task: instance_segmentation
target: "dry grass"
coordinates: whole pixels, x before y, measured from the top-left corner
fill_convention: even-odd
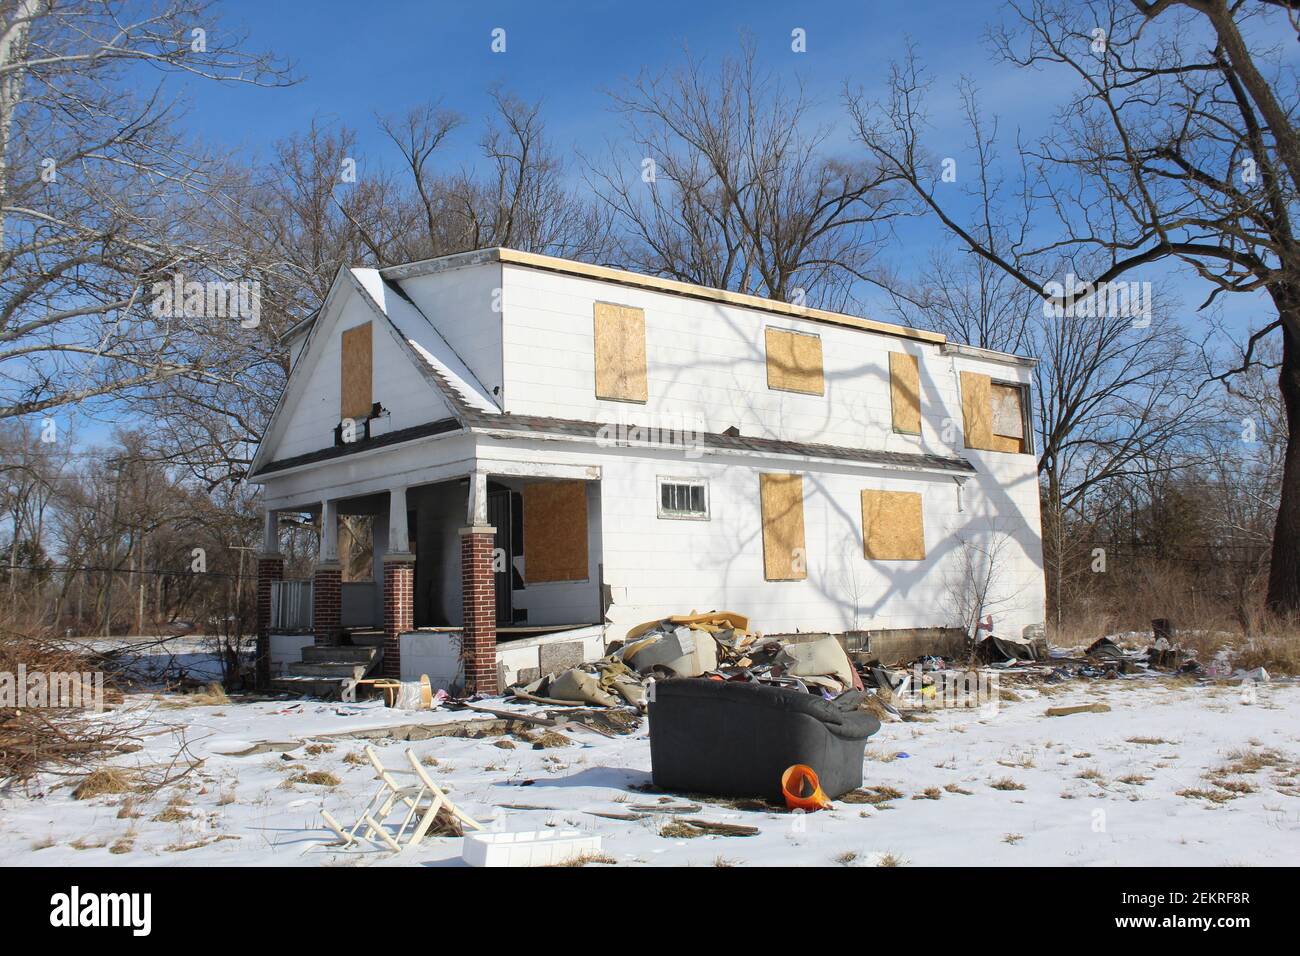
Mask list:
[[[837,802],[841,802],[849,804],[867,804],[875,806],[880,806],[890,800],[901,799],[906,795],[890,786],[878,786],[849,792],[839,797]]]
[[[573,745],[572,740],[560,733],[547,729],[529,736],[534,750],[568,747]]]
[[[1235,794],[1221,790],[1207,790],[1190,788],[1177,791],[1177,795],[1192,799],[1204,799],[1215,804],[1222,804],[1236,798]]]
[[[132,852],[134,848],[134,837],[124,836],[115,841],[109,849],[110,854],[120,855]]]
[[[366,766],[369,762],[363,753],[354,751],[345,755],[343,759],[343,763],[350,766]]]
[[[1023,835],[1016,833],[1006,833],[1003,838],[1003,842],[1012,845],[1016,844],[1023,839]]]
[[[882,867],[901,867],[904,862],[901,858],[891,853],[886,853],[878,861],[877,866]]]
[[[1003,777],[991,782],[990,786],[994,789],[1004,791],[1024,791],[1026,787],[1013,779],[1008,777]]]
[[[1143,785],[1153,778],[1140,774],[1134,773],[1118,778],[1118,782],[1125,784],[1139,786]]]
[[[913,795],[912,800],[919,800],[924,799],[933,800],[939,800],[941,797],[941,790],[937,787],[928,787],[920,793]]]
[[[1185,649],[1195,651],[1198,661],[1210,662],[1220,650],[1228,649],[1233,666],[1249,670],[1261,666],[1273,673],[1300,674],[1300,619],[1273,616],[1264,609],[1262,579],[1254,581],[1254,597],[1247,596],[1237,608],[1217,595],[1235,592],[1239,582],[1199,577],[1187,569],[1153,559],[1143,561],[1140,574],[1081,575],[1087,587],[1065,597],[1064,626],[1060,629],[1049,626],[1049,642],[1058,647],[1084,647],[1103,635],[1127,631],[1148,632],[1152,616],[1169,616],[1182,624],[1175,639]],[[1243,582],[1249,593],[1252,584]]]
[[[163,810],[150,819],[155,822],[172,823],[180,823],[192,819],[194,815],[185,810],[190,804],[181,797],[175,796]]]
[[[960,795],[973,795],[972,791],[964,789],[956,784],[947,784],[943,789],[947,792]]]
[[[678,821],[673,820],[663,824],[657,833],[661,837],[675,839],[689,839],[704,836],[703,832]]]
[[[119,768],[99,768],[86,775],[72,792],[73,799],[84,800],[108,794],[118,794],[130,792],[136,786],[137,780],[133,771]]]
[[[1126,738],[1126,742],[1134,744],[1145,745],[1156,745],[1173,744],[1174,742],[1161,737],[1147,736],[1137,736]]]
[[[241,839],[241,836],[231,835],[220,835],[185,844],[173,844],[164,848],[165,852],[183,852],[203,848],[221,842]]]
[[[188,703],[195,706],[209,706],[228,705],[230,701],[223,687],[219,684],[214,682],[199,690],[186,695]]]
[[[1238,774],[1252,774],[1266,768],[1282,767],[1288,764],[1288,758],[1278,751],[1270,749],[1250,749],[1229,752],[1228,758],[1233,762],[1214,771],[1215,775]]]
[[[842,866],[851,866],[856,863],[859,858],[859,854],[855,851],[845,851],[834,857],[834,862]]]
[[[327,787],[335,787],[341,784],[340,778],[328,771],[312,771],[297,774],[287,780],[288,784],[304,784]]]
[[[593,864],[604,865],[615,865],[618,861],[614,858],[606,854],[593,852],[586,852],[578,856],[557,864],[549,864],[553,868],[561,868],[582,867]]]

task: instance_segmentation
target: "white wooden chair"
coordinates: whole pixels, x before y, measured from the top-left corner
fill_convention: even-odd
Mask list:
[[[344,849],[365,840],[376,846],[399,852],[404,849],[402,842],[406,838],[405,848],[419,845],[443,809],[455,816],[468,829],[483,830],[483,826],[453,804],[445,793],[427,774],[412,751],[407,749],[406,754],[411,770],[390,770],[384,766],[373,748],[367,745],[364,752],[376,771],[379,786],[353,826],[346,831],[327,810],[322,809],[321,814],[326,824],[340,839]],[[385,827],[388,816],[402,807],[406,807],[406,813],[394,837]],[[399,780],[397,774],[408,781]]]

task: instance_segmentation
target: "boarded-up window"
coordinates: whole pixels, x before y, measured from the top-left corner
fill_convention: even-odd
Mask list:
[[[558,581],[582,581],[588,579],[588,533],[586,484],[581,481],[551,481],[525,485],[522,494],[525,569],[524,574],[527,584]]]
[[[819,336],[768,328],[764,330],[767,364],[767,382],[769,388],[820,395],[824,393],[822,342]]]
[[[372,389],[373,385],[373,358],[372,323],[366,323],[344,331],[341,340],[341,418],[365,421],[368,417],[373,405]]]
[[[991,388],[992,445],[994,450],[1018,453],[1026,450],[1026,437],[1024,407],[1024,391],[1020,386],[992,383]]]
[[[989,376],[970,372],[960,372],[960,383],[964,431],[964,443],[967,448],[989,450],[992,445],[991,404],[991,381]]]
[[[770,580],[801,580],[807,578],[804,526],[802,476],[797,474],[760,474],[760,488],[765,579]]]
[[[1020,385],[993,383],[989,376],[963,371],[960,375],[963,416],[965,427],[965,444],[968,448],[1016,453],[1029,451],[1024,412],[1025,389]]]
[[[598,302],[594,306],[595,371],[596,395],[597,399],[646,402],[648,397],[646,358],[645,314],[642,309]]]
[[[862,490],[861,495],[864,557],[871,560],[922,560],[925,556],[922,509],[922,497],[921,493],[871,490]]]
[[[916,356],[900,352],[890,352],[890,370],[892,422],[894,431],[912,434],[921,434],[920,415],[919,365]]]

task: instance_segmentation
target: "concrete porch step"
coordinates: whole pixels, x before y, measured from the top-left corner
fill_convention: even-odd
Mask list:
[[[353,646],[362,647],[382,648],[385,640],[384,632],[380,631],[378,632],[368,632],[360,633],[354,632],[349,636]]]
[[[289,663],[286,669],[290,677],[307,677],[343,679],[361,679],[370,668],[370,662],[340,661],[309,662],[305,661]]]
[[[375,646],[320,646],[310,645],[302,648],[301,654],[303,663],[332,663],[341,662],[370,664],[375,661],[379,655],[379,648]]]

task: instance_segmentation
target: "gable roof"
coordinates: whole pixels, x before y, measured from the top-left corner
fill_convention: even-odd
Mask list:
[[[384,279],[376,269],[344,268],[337,273],[323,304],[307,330],[307,336],[251,463],[249,473],[251,477],[287,467],[285,459],[274,462],[269,458],[280,441],[286,409],[295,405],[323,346],[318,343],[319,317],[327,315],[353,294],[370,309],[379,328],[387,332],[441,399],[452,417],[439,417],[429,425],[439,432],[458,430],[481,416],[499,414],[502,410],[486,387],[477,379],[438,330],[393,281]],[[386,444],[415,437],[408,428],[358,444],[371,448],[383,437]],[[333,448],[297,457],[323,460]]]
[[[397,335],[400,343],[422,372],[432,372],[431,380],[461,417],[474,417],[474,413],[498,414],[503,410],[488,389],[481,383],[439,331],[395,282],[384,278],[376,269],[351,269],[350,273],[358,288],[372,306]]]

